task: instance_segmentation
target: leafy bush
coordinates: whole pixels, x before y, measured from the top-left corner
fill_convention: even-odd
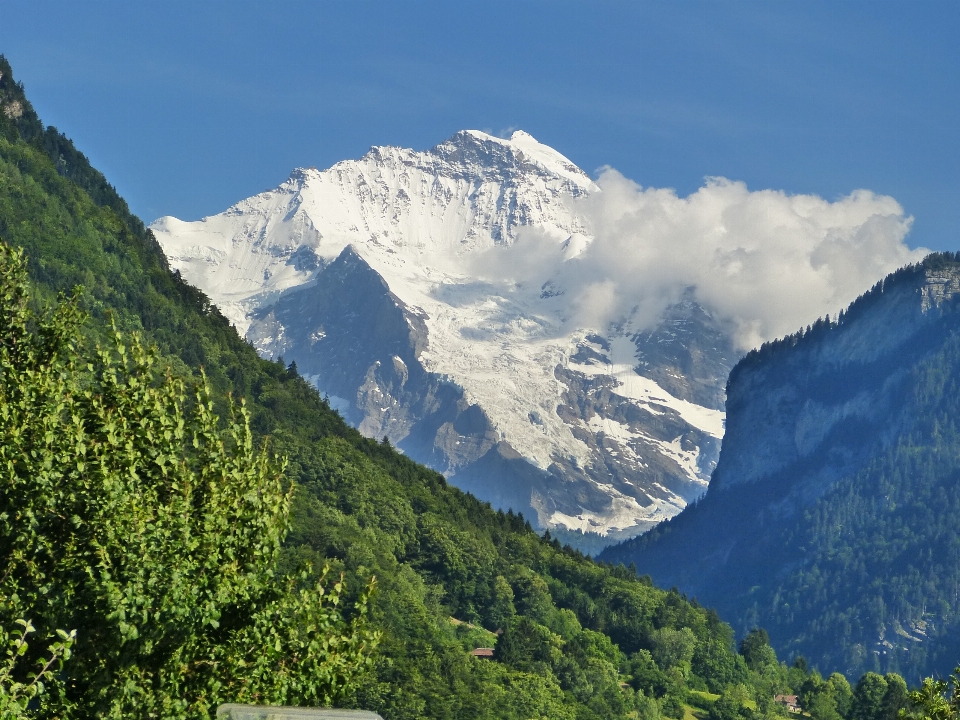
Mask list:
[[[0,619],[6,610],[31,619],[48,636],[60,627],[76,628],[79,644],[66,668],[65,697],[81,717],[205,717],[222,700],[328,704],[339,700],[355,686],[380,636],[365,623],[368,592],[360,596],[352,621],[341,617],[342,581],[326,592],[323,583],[306,583],[307,575],[283,583],[274,571],[289,524],[291,487],[284,489],[283,462],[255,446],[244,404],[229,404],[230,416],[224,428],[214,412],[209,385],[202,378],[188,397],[187,384],[161,365],[155,352],[113,330],[110,346],[83,360],[77,294],[48,311],[35,311],[31,303],[23,253],[0,245],[0,554],[5,570],[0,582]]]
[[[62,684],[58,676],[63,667],[63,663],[70,658],[71,649],[75,640],[75,632],[67,633],[61,630],[57,634],[59,638],[47,647],[48,657],[39,659],[35,672],[27,673],[24,679],[18,680],[22,673],[22,658],[30,649],[27,637],[36,629],[26,620],[18,619],[16,623],[21,629],[17,632],[10,632],[0,627],[0,648],[4,649],[7,657],[0,666],[0,720],[16,720],[35,716],[29,709],[31,703],[46,705],[51,696],[45,693],[51,683],[57,691],[62,691]]]

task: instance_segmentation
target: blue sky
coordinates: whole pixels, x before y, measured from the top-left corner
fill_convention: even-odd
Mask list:
[[[861,187],[894,196],[915,219],[910,245],[960,250],[960,4],[951,0],[912,2],[857,1],[567,2],[453,2],[241,2],[85,3],[2,0],[0,46],[44,120],[69,134],[147,221],[166,213],[193,220],[283,181],[294,166],[326,167],[341,159],[360,157],[371,145],[388,144],[427,149],[463,127],[499,133],[521,127],[592,173],[608,164],[644,186],[671,187],[686,196],[713,174],[744,181],[752,189],[772,188],[835,199]]]

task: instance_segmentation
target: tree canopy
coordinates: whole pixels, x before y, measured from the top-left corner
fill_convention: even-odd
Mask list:
[[[289,525],[291,489],[282,476],[283,462],[255,443],[244,404],[229,404],[230,416],[223,424],[214,412],[209,387],[202,378],[191,389],[133,335],[129,342],[114,328],[110,345],[84,356],[78,293],[47,310],[32,307],[23,253],[0,244],[0,556],[4,569],[0,584],[0,627],[26,618],[43,638],[69,627],[78,639],[55,690],[78,717],[205,717],[224,700],[330,704],[354,687],[380,635],[366,627],[366,596],[362,596],[353,619],[346,623],[341,614],[342,583],[306,582],[306,577],[278,578],[275,567]]]

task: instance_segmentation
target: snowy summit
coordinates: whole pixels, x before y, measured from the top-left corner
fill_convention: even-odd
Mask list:
[[[564,156],[519,130],[507,140],[469,129],[424,152],[392,147],[374,147],[360,160],[343,161],[326,170],[298,169],[280,186],[240,202],[221,213],[192,223],[165,216],[150,225],[174,268],[204,291],[263,355],[292,361],[365,435],[388,438],[407,453],[447,474],[451,481],[500,506],[524,511],[540,527],[597,532],[611,542],[636,534],[673,515],[705,490],[723,431],[723,382],[736,356],[730,340],[702,307],[688,298],[670,307],[655,329],[634,327],[628,317],[606,327],[577,327],[562,276],[544,278],[537,262],[501,274],[511,247],[524,242],[574,263],[592,239],[572,200],[600,192],[591,179]]]

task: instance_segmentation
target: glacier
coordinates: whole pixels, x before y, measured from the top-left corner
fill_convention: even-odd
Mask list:
[[[574,200],[600,191],[596,184],[567,158],[519,130],[507,139],[468,129],[427,151],[375,146],[360,160],[345,160],[325,170],[297,168],[280,186],[241,201],[221,213],[192,222],[164,216],[149,225],[175,269],[207,295],[262,355],[292,361],[349,421],[370,437],[386,437],[401,450],[445,473],[452,482],[501,507],[524,511],[537,527],[598,534],[611,543],[636,535],[672,516],[705,491],[724,430],[724,383],[737,355],[728,332],[689,296],[668,309],[655,328],[640,326],[628,315],[604,327],[576,327],[561,277],[543,279],[535,269],[522,279],[497,277],[489,258],[520,242],[543,242],[570,264],[593,241]]]

